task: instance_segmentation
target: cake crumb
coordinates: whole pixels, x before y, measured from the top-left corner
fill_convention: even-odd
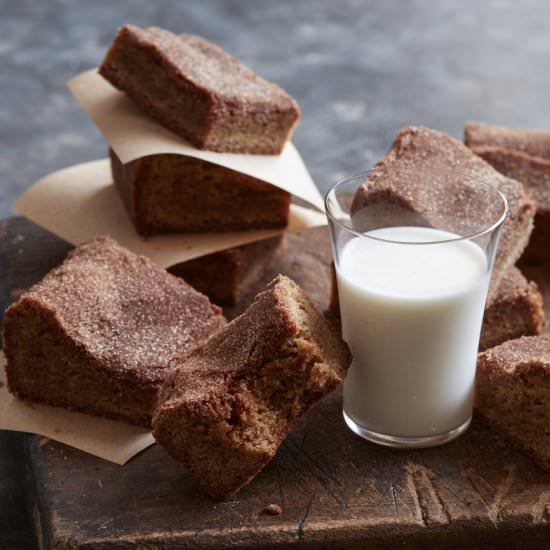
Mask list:
[[[264,510],[264,513],[268,515],[280,515],[282,512],[282,507],[277,504],[271,503],[266,506]]]

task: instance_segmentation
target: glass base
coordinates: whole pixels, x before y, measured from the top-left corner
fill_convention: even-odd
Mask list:
[[[461,425],[447,432],[423,437],[403,437],[393,436],[372,431],[358,424],[343,411],[344,419],[347,425],[354,433],[371,442],[381,445],[394,448],[409,449],[426,448],[441,445],[449,442],[457,438],[467,430],[471,422],[471,417]]]

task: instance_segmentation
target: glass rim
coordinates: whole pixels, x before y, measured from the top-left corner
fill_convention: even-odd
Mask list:
[[[492,232],[504,223],[509,210],[508,201],[502,192],[488,184],[479,181],[480,186],[487,188],[496,193],[500,198],[503,204],[503,210],[501,215],[496,222],[486,225],[481,229],[470,234],[454,238],[431,241],[414,241],[416,242],[388,239],[374,236],[367,233],[357,231],[336,217],[331,210],[329,203],[329,198],[331,194],[335,192],[338,187],[360,177],[366,178],[367,174],[373,173],[371,169],[355,173],[339,181],[330,187],[326,193],[324,199],[325,212],[327,216],[331,221],[347,231],[357,236],[391,244],[424,245],[449,243],[475,239]],[[423,226],[414,226],[417,227],[425,227]]]

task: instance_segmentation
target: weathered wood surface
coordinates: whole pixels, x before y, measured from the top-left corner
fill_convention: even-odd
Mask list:
[[[254,481],[228,502],[213,502],[189,476],[158,447],[148,449],[122,468],[60,444],[33,436],[19,436],[29,508],[41,545],[47,548],[220,548],[230,546],[245,548],[363,548],[367,547],[544,548],[550,539],[550,477],[524,455],[503,445],[501,440],[480,422],[474,421],[470,430],[455,442],[438,448],[405,452],[381,448],[359,439],[345,427],[341,413],[341,395],[337,392],[319,404],[300,421],[274,459]],[[0,261],[7,276],[2,281],[1,295],[4,302],[41,277],[49,269],[58,263],[70,246],[19,218],[4,224],[0,244]],[[316,230],[316,237],[291,238],[286,255],[278,266],[304,284],[321,308],[328,300],[328,283],[310,278],[311,272],[326,276],[328,252],[323,230]],[[537,280],[550,305],[550,266],[530,266],[524,269],[529,277]],[[270,502],[281,505],[282,515],[270,516],[261,513]],[[296,244],[311,252],[293,254]]]
[[[14,435],[8,432],[0,432],[0,548],[12,550],[26,550],[34,547],[34,539],[32,527],[25,510],[24,494],[19,480],[17,459],[14,447]]]

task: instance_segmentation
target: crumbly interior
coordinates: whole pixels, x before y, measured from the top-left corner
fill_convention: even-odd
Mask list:
[[[147,167],[144,174],[138,175],[139,180],[134,183],[139,186],[137,215],[149,234],[167,232],[187,231],[191,232],[240,230],[258,228],[278,228],[287,226],[290,203],[290,194],[277,188],[207,162],[191,158],[163,155],[146,161]]]
[[[134,101],[166,126],[199,147],[203,144],[208,126],[208,103],[197,98],[193,86],[178,78],[156,59],[152,50],[129,39],[119,43],[115,40],[100,69],[100,73],[116,86],[125,91]],[[173,107],[177,97],[177,108]]]
[[[155,434],[173,456],[181,461],[196,476],[207,491],[217,498],[228,497],[253,478],[271,458],[298,418],[317,401],[342,381],[347,366],[337,359],[337,346],[331,347],[331,337],[325,337],[326,346],[320,343],[328,328],[319,323],[312,306],[297,295],[285,297],[290,316],[299,330],[284,340],[277,350],[275,357],[265,357],[263,361],[226,378],[222,375],[216,382],[220,385],[213,395],[204,395],[200,401],[194,398],[168,411],[159,426],[155,425]],[[205,414],[205,410],[210,410],[213,414]]]
[[[273,110],[269,112],[257,112],[246,115],[242,112],[235,116],[229,115],[221,124],[213,126],[205,141],[205,148],[213,150],[242,152],[243,148],[252,151],[257,154],[280,154],[298,122],[298,118],[294,110],[281,111],[277,112]]]
[[[62,331],[53,315],[46,310],[27,305],[11,312],[9,326],[10,350],[14,351],[8,370],[8,382],[10,390],[21,398],[56,406],[64,407],[92,414],[125,420],[131,423],[148,427],[151,423],[152,412],[156,402],[159,382],[142,382],[118,375],[103,368],[100,362],[75,345]]]
[[[246,382],[236,379],[229,385],[226,396],[222,397],[218,406],[227,408],[226,419],[212,424],[198,412],[185,408],[179,409],[173,432],[169,435],[173,448],[186,448],[184,461],[200,480],[202,485],[215,497],[223,498],[232,494],[251,479],[273,456],[295,420],[323,394],[311,379],[332,378],[332,373],[328,366],[312,357],[304,360],[302,347],[310,348],[305,341],[295,342],[287,341],[281,350],[283,357],[264,363],[256,374],[259,380],[266,378],[272,382],[266,388],[260,383],[246,389]],[[289,377],[288,370],[296,371]]]
[[[550,373],[547,365],[532,361],[517,365],[510,373],[505,373],[496,366],[489,364],[480,369],[477,382],[476,395],[476,408],[487,421],[497,429],[505,434],[516,444],[531,456],[543,468],[550,469],[550,414],[548,389],[550,385]]]
[[[169,268],[169,272],[183,279],[199,291],[207,295],[211,301],[217,304],[232,304],[236,302],[241,272],[240,262],[236,255],[222,251],[183,262]]]
[[[196,289],[205,294],[216,304],[235,305],[246,291],[261,278],[265,271],[272,263],[283,245],[283,238],[279,236],[238,247],[218,252],[187,261],[171,267],[169,271],[173,274],[181,277]]]

